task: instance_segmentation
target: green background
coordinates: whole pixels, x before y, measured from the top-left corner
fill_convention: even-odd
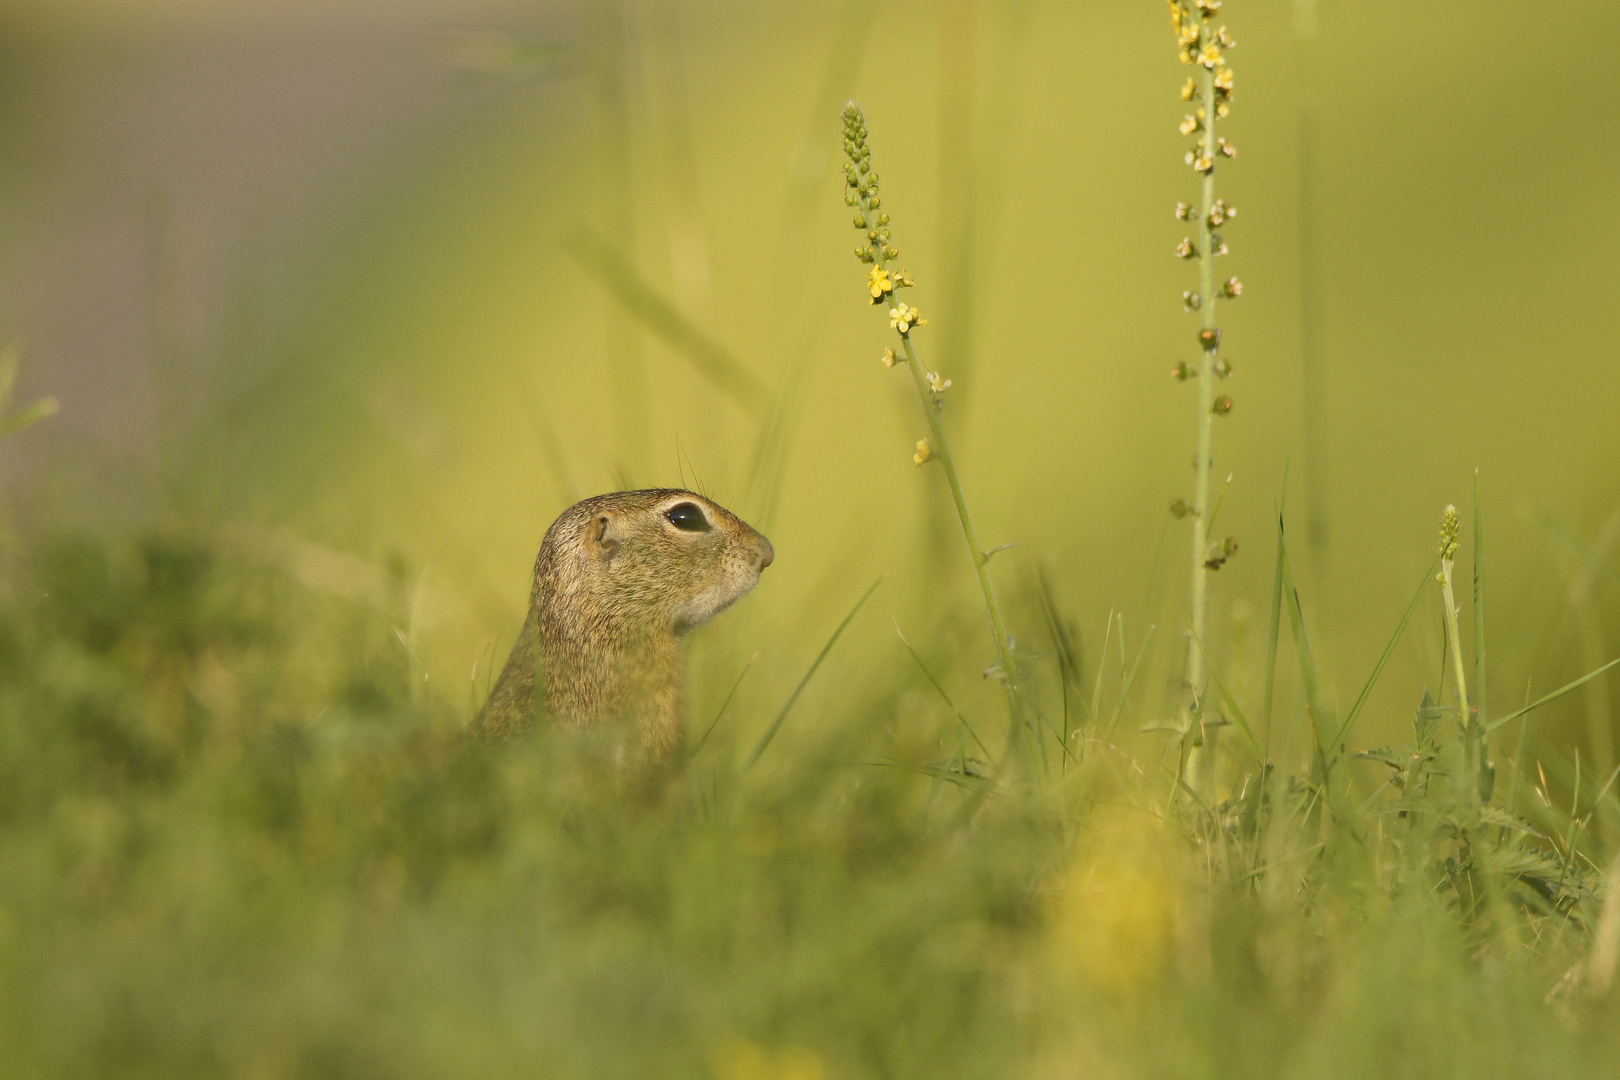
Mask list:
[[[433,691],[465,711],[519,623],[530,561],[546,524],[572,499],[621,485],[695,484],[766,531],[779,555],[757,592],[694,642],[694,712],[709,709],[754,649],[766,660],[742,690],[742,724],[761,728],[854,599],[882,573],[886,584],[830,662],[845,674],[811,687],[809,702],[864,670],[905,664],[889,619],[925,646],[960,650],[948,687],[982,713],[997,707],[976,673],[993,658],[939,471],[910,463],[924,424],[902,375],[877,364],[890,331],[865,302],[837,177],[838,108],[852,95],[865,106],[897,242],[930,325],[916,336],[926,363],[954,380],[946,416],[985,544],[1017,543],[992,564],[1026,639],[1040,636],[1024,597],[1043,566],[1092,663],[1110,610],[1123,612],[1130,648],[1157,626],[1143,714],[1172,713],[1185,605],[1188,524],[1167,518],[1168,500],[1192,494],[1193,393],[1167,370],[1197,356],[1172,205],[1196,193],[1182,156],[1178,66],[1163,5],[1026,2],[352,5],[7,4],[0,103],[0,313],[25,352],[23,394],[56,393],[64,413],[4,447],[15,524],[208,520],[323,586],[370,598],[396,565],[411,583],[404,630]],[[1468,502],[1479,469],[1491,544],[1492,695],[1513,703],[1610,657],[1614,604],[1616,243],[1620,235],[1606,23],[1596,5],[1322,4],[1315,37],[1300,37],[1295,6],[1228,3],[1237,87],[1218,192],[1240,208],[1220,270],[1243,278],[1244,296],[1221,310],[1236,409],[1216,426],[1215,476],[1234,476],[1215,529],[1243,546],[1212,583],[1211,652],[1247,697],[1269,594],[1276,507],[1284,500],[1314,638],[1341,699],[1354,695],[1431,557],[1440,507]],[[763,412],[735,404],[616,298],[568,239],[582,225],[617,247],[647,286],[736,359],[785,411],[786,449],[750,484]],[[1440,668],[1439,619],[1426,607],[1394,657],[1358,740],[1393,739]],[[1603,681],[1550,712],[1543,728],[1612,761]],[[1307,408],[1305,357],[1314,356],[1317,396]]]

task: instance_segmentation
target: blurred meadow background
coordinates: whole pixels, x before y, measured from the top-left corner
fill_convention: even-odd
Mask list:
[[[1303,902],[1208,893],[1212,845],[1161,836],[1174,788],[1186,621],[1188,525],[1166,511],[1192,488],[1194,395],[1169,369],[1198,355],[1173,205],[1197,194],[1182,160],[1180,66],[1162,3],[371,0],[12,0],[0,6],[0,327],[21,358],[16,403],[54,395],[61,413],[0,441],[0,834],[0,1038],[24,1075],[278,1075],[885,1076],[1586,1074],[1614,1057],[1613,1000],[1553,992],[1587,960],[1598,894],[1526,931],[1525,959],[1483,959],[1504,931],[1376,893],[1341,859]],[[1235,405],[1214,432],[1221,524],[1241,548],[1211,580],[1208,652],[1236,700],[1260,713],[1279,505],[1330,711],[1349,709],[1433,558],[1441,507],[1471,507],[1477,468],[1490,552],[1490,693],[1500,714],[1620,656],[1620,444],[1615,427],[1620,164],[1597,4],[1230,3],[1238,82],[1220,194],[1241,208],[1222,267],[1246,286],[1220,313]],[[778,552],[757,591],[692,639],[688,720],[694,743],[730,700],[677,796],[571,780],[577,748],[466,749],[455,741],[522,621],[533,554],[549,521],[579,497],[634,486],[694,486],[759,527]],[[862,291],[842,189],[838,110],[852,97],[865,108],[896,241],[929,321],[918,347],[953,383],[944,413],[984,544],[1016,544],[991,563],[1040,701],[1117,704],[1120,774],[1045,808],[956,829],[932,763],[957,747],[957,708],[997,747],[1007,726],[982,608],[939,470],[911,462],[925,427],[910,387],[878,361],[892,337]],[[1616,763],[1613,673],[1545,707],[1496,767],[1515,799],[1575,806],[1594,875],[1620,840],[1620,800],[1592,797]],[[1399,640],[1350,740],[1353,749],[1408,741],[1422,690],[1440,695],[1445,634],[1432,596]],[[1287,644],[1277,672],[1277,731],[1304,761],[1304,688]],[[757,771],[738,770],[859,597],[883,579],[803,690]],[[1137,853],[1065,892],[1063,867],[1102,848]],[[1384,766],[1355,763],[1356,803],[1376,797]],[[899,627],[955,705],[947,705],[895,634]],[[1055,621],[1080,665],[1066,680]]]

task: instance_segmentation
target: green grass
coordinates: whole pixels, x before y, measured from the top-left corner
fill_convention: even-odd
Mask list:
[[[1620,1049],[1613,999],[1591,999],[1565,976],[1580,971],[1594,908],[1579,866],[1566,867],[1546,842],[1489,849],[1545,856],[1532,872],[1563,877],[1544,899],[1522,885],[1479,897],[1458,881],[1519,881],[1512,868],[1459,870],[1457,838],[1399,823],[1456,817],[1439,772],[1381,810],[1326,816],[1307,783],[1251,780],[1211,817],[1174,793],[1159,734],[1102,741],[1099,721],[1129,675],[1111,670],[1083,722],[1082,761],[1039,785],[995,784],[950,761],[937,768],[890,725],[921,677],[907,664],[866,685],[843,685],[793,742],[746,770],[738,747],[718,737],[686,766],[652,774],[614,768],[591,739],[542,733],[515,746],[488,747],[459,737],[462,711],[415,690],[393,615],[314,594],[225,541],[178,532],[121,539],[33,538],[8,561],[0,643],[0,1048],[12,1076],[1067,1076],[1595,1075]],[[1456,742],[1421,716],[1414,744],[1444,759]],[[766,718],[731,717],[750,732]]]
[[[1242,590],[1228,569],[1204,616],[1156,626],[1151,602],[1083,626],[1064,601],[1079,579],[1117,603],[1126,574],[1089,556],[1033,571],[992,507],[1012,472],[1060,460],[1065,484],[1089,467],[1037,442],[1001,441],[1038,402],[1005,402],[973,443],[956,408],[1026,368],[1072,411],[1056,377],[1079,366],[1068,338],[1010,350],[998,336],[945,399],[922,361],[966,350],[898,330],[924,420],[885,449],[925,498],[955,504],[979,587],[969,596],[961,551],[928,540],[933,510],[906,519],[866,451],[837,421],[877,428],[839,383],[837,416],[818,415],[811,327],[828,321],[809,205],[826,197],[813,168],[794,172],[778,261],[745,290],[755,330],[703,321],[674,302],[624,232],[549,221],[579,270],[602,286],[621,378],[612,396],[567,381],[600,360],[596,338],[529,348],[511,328],[487,333],[516,357],[521,404],[561,498],[576,486],[574,469],[655,471],[636,412],[667,388],[677,418],[687,389],[703,386],[735,407],[738,508],[780,539],[773,517],[799,521],[754,602],[787,595],[766,623],[745,605],[698,636],[688,712],[689,753],[667,769],[617,766],[611,737],[544,730],[496,747],[462,737],[490,662],[446,688],[512,592],[467,554],[535,525],[529,463],[492,434],[463,474],[428,452],[399,466],[329,468],[319,433],[343,428],[371,451],[375,424],[314,419],[250,394],[209,422],[249,418],[318,464],[229,473],[233,491],[291,490],[268,511],[196,496],[196,518],[75,533],[48,516],[0,530],[0,1059],[5,1077],[701,1077],[728,1080],[948,1077],[1561,1077],[1606,1075],[1620,1057],[1620,998],[1611,989],[1620,903],[1606,881],[1620,830],[1616,777],[1535,727],[1543,708],[1602,676],[1524,660],[1564,639],[1487,624],[1484,517],[1474,481],[1471,604],[1448,589],[1434,685],[1402,684],[1403,715],[1384,705],[1417,630],[1443,617],[1434,564],[1365,604],[1386,629],[1356,668],[1336,671],[1281,510],[1270,577],[1256,576],[1266,651],[1242,650],[1220,620]],[[354,316],[337,302],[336,332],[272,344],[276,394],[306,391],[335,411],[357,402],[403,429],[435,414],[407,394],[340,393],[299,370],[397,389],[396,348],[427,372],[451,372],[479,431],[509,389],[455,366],[485,349],[456,335],[403,352],[417,307],[462,328],[489,321],[450,305],[436,276],[420,302],[379,307],[375,372],[329,363]],[[1067,319],[1072,274],[1018,247],[1018,261],[943,269],[937,280],[1060,284],[1062,305],[1021,301],[1015,314],[1044,332]],[[451,568],[430,583],[396,556],[380,566],[254,531],[255,513],[289,529],[359,552],[403,543],[377,505],[421,531]],[[876,13],[850,3],[828,56],[811,133],[824,132]],[[1065,490],[1061,508],[1017,506],[1015,527],[1128,520]],[[830,351],[881,396],[876,343],[839,325]],[[1197,509],[1208,505],[1214,352],[1202,349]],[[16,354],[0,354],[0,435],[48,418],[55,399],[10,409]],[[1059,207],[997,206],[987,181],[979,212],[1060,237]],[[1042,152],[1018,163],[1031,176],[1067,143],[1063,106],[1038,103]],[[1430,561],[1393,537],[1377,551],[1342,549],[1346,583],[1374,564]],[[538,308],[546,322],[581,305],[529,282],[490,309]],[[1202,325],[1215,327],[1208,177],[1200,207]],[[574,203],[524,178],[498,230],[529,244],[510,207]],[[639,382],[634,325],[669,351],[667,371]],[[732,152],[714,155],[730,199],[760,187]],[[818,486],[788,480],[794,432],[803,427]],[[373,503],[305,490],[313,473],[343,476]],[[1527,662],[1543,689],[1517,702],[1496,679]],[[904,459],[924,426],[942,470],[914,473]],[[482,591],[481,611],[446,629],[447,595]],[[1611,579],[1606,556],[1565,529],[1555,537]],[[909,106],[893,52],[881,70],[892,110]],[[452,515],[499,501],[513,516],[499,528]],[[863,233],[880,227],[873,186],[856,183]],[[483,301],[475,249],[451,278]],[[919,188],[896,155],[884,198]],[[385,248],[356,242],[369,292]],[[890,576],[874,586],[863,557],[886,544]],[[1194,545],[1194,594],[1208,586],[1206,535]],[[607,398],[619,412],[614,436],[594,437]],[[1264,413],[1259,379],[1244,388],[1245,417]],[[878,121],[916,146],[910,115]],[[927,306],[940,331],[971,315]],[[1377,501],[1345,493],[1340,520]],[[1094,200],[1076,235],[1107,223]],[[277,504],[332,519],[282,521]],[[535,141],[526,117],[504,148]],[[605,203],[633,198],[620,174]],[[972,221],[947,229],[968,250]],[[1547,566],[1515,568],[1545,586]]]

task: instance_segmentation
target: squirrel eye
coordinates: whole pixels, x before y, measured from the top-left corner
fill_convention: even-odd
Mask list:
[[[693,503],[680,503],[667,510],[664,515],[670,523],[682,531],[701,532],[710,531],[711,525],[701,509]]]

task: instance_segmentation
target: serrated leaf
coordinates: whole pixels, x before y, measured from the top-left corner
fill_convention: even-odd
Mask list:
[[[1398,771],[1405,771],[1411,755],[1392,747],[1382,747],[1356,753],[1352,756],[1358,759],[1376,761]]]
[[[1540,840],[1548,839],[1536,829],[1527,821],[1501,807],[1492,805],[1485,805],[1480,808],[1481,824],[1510,829]]]
[[[1435,703],[1430,692],[1426,688],[1414,719],[1414,728],[1415,740],[1419,746],[1431,744],[1439,728],[1442,711]]]

